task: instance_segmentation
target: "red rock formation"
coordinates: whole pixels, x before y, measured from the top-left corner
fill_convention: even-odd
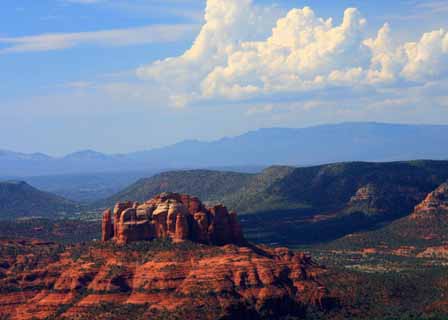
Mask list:
[[[208,214],[204,212],[198,212],[194,214],[193,234],[195,235],[195,240],[202,243],[210,243],[209,232],[208,233],[210,223],[209,218],[210,218]]]
[[[209,228],[211,242],[218,245],[222,245],[228,243],[232,243],[233,239],[233,233],[230,227],[230,216],[226,208],[220,205],[210,208],[210,212],[212,216],[212,222]]]
[[[155,238],[169,238],[176,242],[188,240],[209,244],[219,245],[244,243],[244,238],[236,212],[229,213],[227,209],[221,205],[208,208],[203,205],[198,198],[174,193],[163,193],[141,204],[129,202],[117,204],[114,209],[114,219],[112,237],[107,233],[110,219],[107,210],[103,215],[103,241],[113,240],[122,244],[137,241],[151,240]]]
[[[179,213],[176,217],[176,221],[174,237],[172,238],[177,241],[181,241],[188,240],[190,236],[189,219],[189,218],[188,214],[184,213]]]
[[[423,202],[416,206],[414,212],[411,217],[414,218],[424,217],[426,215],[437,214],[435,213],[441,212],[448,213],[448,183],[443,183],[445,184],[440,185],[436,190],[427,195],[427,196]]]
[[[422,258],[431,258],[444,259],[448,259],[448,245],[442,245],[444,246],[430,247],[426,248],[426,249],[418,254],[417,257]]]
[[[396,214],[403,215],[408,214],[413,209],[415,205],[422,201],[426,195],[417,188],[408,186],[393,185],[383,184],[385,185],[368,184],[358,189],[347,204],[344,210],[347,213],[362,212],[368,215]]]
[[[117,229],[120,222],[120,216],[123,211],[131,207],[132,205],[132,203],[128,202],[126,203],[117,203],[114,208],[113,212],[114,216],[114,235],[116,235],[118,234],[118,230]]]
[[[107,241],[113,238],[114,234],[113,226],[112,221],[112,213],[110,209],[108,209],[103,213],[102,226],[102,241]]]
[[[48,252],[44,254],[31,243],[22,245],[16,251],[10,250],[11,256],[1,257],[9,262],[0,268],[4,275],[0,279],[0,318],[16,320],[47,319],[137,319],[167,318],[172,319],[259,319],[258,312],[268,319],[289,315],[303,318],[306,305],[324,305],[329,295],[318,279],[327,271],[313,262],[309,256],[283,248],[271,249],[264,247],[240,247],[232,245],[217,247],[194,244],[183,246],[172,244],[168,247],[159,247],[155,244],[149,256],[147,251],[131,247],[105,246],[99,242],[67,248],[64,252],[59,252],[58,245],[48,245]],[[121,318],[107,315],[111,307],[135,310],[133,314]],[[100,305],[104,302],[108,303],[107,309]]]

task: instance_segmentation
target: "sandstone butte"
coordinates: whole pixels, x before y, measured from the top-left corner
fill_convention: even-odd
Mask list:
[[[197,198],[174,194],[163,194],[143,204],[128,203],[116,205],[114,212],[105,211],[103,221],[103,240],[69,246],[35,241],[2,241],[0,248],[0,319],[22,320],[41,319],[211,319],[278,319],[283,316],[302,317],[312,310],[320,310],[328,308],[335,303],[320,280],[328,272],[325,268],[318,265],[306,254],[291,251],[286,248],[273,248],[252,245],[244,241],[235,213],[230,213],[222,206],[205,207]]]
[[[102,230],[102,241],[113,240],[120,244],[124,244],[136,241],[141,241],[157,239],[171,239],[175,242],[180,242],[188,240],[212,245],[241,244],[245,242],[236,212],[228,212],[227,208],[221,205],[206,207],[198,198],[183,194],[169,193],[162,194],[141,204],[134,202],[117,203],[113,210],[113,217],[110,208],[103,213]]]

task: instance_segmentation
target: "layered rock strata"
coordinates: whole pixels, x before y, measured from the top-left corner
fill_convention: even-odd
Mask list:
[[[0,319],[22,320],[45,319],[97,319],[112,320],[135,319],[183,319],[187,320],[238,319],[285,319],[288,315],[292,318],[304,318],[308,309],[329,307],[333,300],[319,279],[328,271],[314,263],[309,256],[282,248],[272,249],[265,247],[227,245],[220,247],[189,243],[174,244],[168,241],[162,246],[156,242],[147,242],[150,253],[139,244],[131,244],[127,247],[98,242],[68,247],[62,252],[57,244],[21,243],[4,243],[0,244],[16,249],[0,257]]]
[[[196,197],[173,193],[164,193],[142,204],[135,202],[127,202],[117,203],[112,212],[109,208],[103,213],[102,230],[102,241],[112,240],[120,244],[124,244],[136,241],[142,241],[156,239],[171,239],[175,242],[181,242],[187,240],[201,243],[214,245],[241,244],[245,242],[236,212],[229,212],[226,207],[219,205],[207,207]]]
[[[448,183],[443,183],[445,184],[440,185],[436,190],[427,195],[427,196],[423,202],[416,206],[411,218],[417,219],[417,218],[439,213],[448,213]]]

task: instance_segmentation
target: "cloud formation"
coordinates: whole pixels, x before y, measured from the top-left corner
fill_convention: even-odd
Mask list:
[[[0,49],[0,54],[23,52],[31,52],[61,50],[78,46],[83,45],[114,46],[124,46],[141,44],[174,42],[182,38],[186,35],[196,30],[196,26],[188,24],[181,24],[177,25],[152,25],[134,28],[105,30],[99,31],[72,33],[57,33],[18,37],[0,37],[0,44],[6,45],[6,48]]]
[[[353,90],[381,90],[388,88],[422,85],[429,81],[438,81],[448,76],[448,32],[442,29],[423,34],[418,41],[401,43],[394,42],[390,26],[386,23],[373,38],[366,36],[365,26],[367,22],[356,8],[345,9],[342,22],[336,26],[332,19],[322,19],[309,7],[291,10],[283,17],[274,22],[274,16],[270,10],[255,6],[251,0],[208,0],[205,15],[205,22],[192,47],[182,55],[154,62],[137,70],[137,75],[144,79],[149,79],[170,90],[172,104],[179,107],[192,103],[214,100],[237,101],[281,96],[286,94],[298,96],[341,88]]]

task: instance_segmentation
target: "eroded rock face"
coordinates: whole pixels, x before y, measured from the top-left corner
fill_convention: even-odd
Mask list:
[[[187,320],[238,319],[280,319],[289,314],[292,318],[304,318],[307,307],[325,308],[331,301],[330,295],[319,279],[328,271],[315,263],[309,256],[282,248],[272,249],[264,247],[226,245],[221,247],[200,245],[196,243],[171,244],[167,247],[148,242],[151,254],[130,243],[129,247],[116,246],[112,243],[95,243],[80,245],[60,251],[57,244],[44,245],[45,250],[31,243],[19,244],[3,244],[0,239],[0,245],[16,246],[19,250],[8,250],[11,254],[0,258],[8,262],[1,265],[0,270],[4,275],[0,280],[0,318],[15,320],[48,319],[183,319]],[[112,308],[133,312],[126,317],[114,315]],[[102,303],[108,303],[106,309]]]
[[[413,218],[423,217],[426,215],[435,214],[439,212],[448,213],[448,183],[444,183],[438,187],[435,191],[431,192],[425,199],[425,200],[415,207],[414,213],[412,215]]]
[[[102,241],[108,241],[113,238],[114,230],[113,231],[112,217],[112,213],[110,209],[108,209],[103,213],[102,226]]]
[[[415,206],[413,213],[393,225],[393,232],[397,235],[404,239],[412,239],[427,242],[426,247],[432,247],[448,243],[448,183],[444,183],[427,195],[422,202]]]
[[[367,185],[360,187],[351,198],[344,210],[345,212],[350,213],[361,212],[368,215],[396,215],[397,217],[407,215],[414,207],[417,204],[423,200],[426,194],[415,187],[395,185],[384,185],[380,186],[373,184],[367,184]]]
[[[151,240],[155,238],[170,239],[176,242],[181,242],[187,240],[214,245],[241,244],[245,242],[241,227],[236,212],[229,213],[226,207],[219,205],[208,208],[197,198],[192,196],[173,193],[164,193],[142,204],[129,202],[116,204],[114,211],[113,224],[110,210],[106,210],[103,215],[103,241],[112,240],[122,244],[137,241]]]

